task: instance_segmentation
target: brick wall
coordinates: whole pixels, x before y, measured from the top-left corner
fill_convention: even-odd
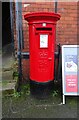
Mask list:
[[[77,44],[78,40],[77,42],[78,32],[77,34],[78,26],[78,3],[76,2],[59,2],[58,5],[58,12],[61,16],[61,17],[60,21],[57,22],[56,33],[56,45],[60,43],[61,45],[66,44]],[[34,3],[30,2],[32,3],[27,2],[29,3],[22,3],[22,12],[23,24],[23,28],[24,44],[24,50],[22,51],[29,51],[29,40],[28,25],[27,21],[24,20],[24,15],[29,12],[41,12],[39,11],[43,12],[41,11],[50,12],[54,12],[54,2],[39,2],[35,3],[37,2]],[[23,63],[23,72],[25,73],[24,76],[25,78],[28,77],[29,72],[29,60],[28,62],[24,60],[23,59],[22,65]],[[17,44],[16,41],[16,32],[15,35],[15,45]],[[27,65],[28,67],[26,67]]]
[[[77,2],[59,2],[58,5],[58,14],[59,12],[61,14],[61,18],[59,22],[58,20],[57,27],[57,31],[56,44],[60,43],[61,45],[64,44],[77,44],[77,16],[78,18],[77,11]],[[54,3],[50,3],[50,2],[48,3],[36,3],[38,4],[34,3],[28,4],[29,3],[25,4],[24,2],[23,7],[23,15],[29,12],[43,11],[54,12]],[[23,22],[24,34],[25,38],[24,36],[25,39],[23,40],[27,41],[27,45],[29,44],[28,39],[29,38],[25,36],[28,36],[28,27],[27,23],[24,19],[23,17]],[[28,50],[28,47],[27,48]]]

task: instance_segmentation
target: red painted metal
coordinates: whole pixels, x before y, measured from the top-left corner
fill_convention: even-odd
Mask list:
[[[29,13],[25,15],[24,16],[25,20],[27,20],[29,25],[29,34],[30,50],[30,79],[34,81],[42,83],[47,82],[54,80],[54,55],[55,39],[56,23],[60,18],[60,16],[61,15],[50,12],[37,12],[33,13]]]

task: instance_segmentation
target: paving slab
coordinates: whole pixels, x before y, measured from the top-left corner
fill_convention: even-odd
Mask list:
[[[67,99],[67,102],[64,106],[61,102],[61,98],[60,96],[58,97],[52,97],[49,99],[44,100],[36,99],[32,97],[29,95],[30,96],[25,95],[23,98],[23,96],[18,98],[15,98],[11,96],[12,97],[6,97],[6,98],[4,97],[2,101],[3,101],[3,108],[2,112],[3,118],[54,118],[52,119],[57,118],[77,118],[77,100],[74,98],[73,97],[69,99]]]

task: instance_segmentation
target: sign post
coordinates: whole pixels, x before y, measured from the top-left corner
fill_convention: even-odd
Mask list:
[[[73,95],[78,96],[79,94],[79,68],[78,70],[79,66],[79,54],[78,53],[79,49],[79,45],[63,45],[62,48],[62,77],[63,91],[63,104],[65,104],[65,96],[68,95],[75,96]]]

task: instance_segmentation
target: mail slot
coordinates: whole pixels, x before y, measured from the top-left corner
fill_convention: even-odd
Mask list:
[[[45,28],[41,27],[43,28],[36,28],[37,31],[40,31],[38,30],[42,31],[46,30],[47,31],[51,31],[53,29],[51,28]]]
[[[30,51],[30,85],[31,93],[34,94],[40,95],[45,96],[43,95],[49,94],[53,87],[54,75],[54,58],[55,40],[56,24],[56,22],[60,19],[60,15],[58,14],[57,14],[50,12],[37,12],[33,13],[29,13],[24,15],[25,20],[27,20],[29,25],[29,35]],[[44,92],[45,90],[45,94]]]

